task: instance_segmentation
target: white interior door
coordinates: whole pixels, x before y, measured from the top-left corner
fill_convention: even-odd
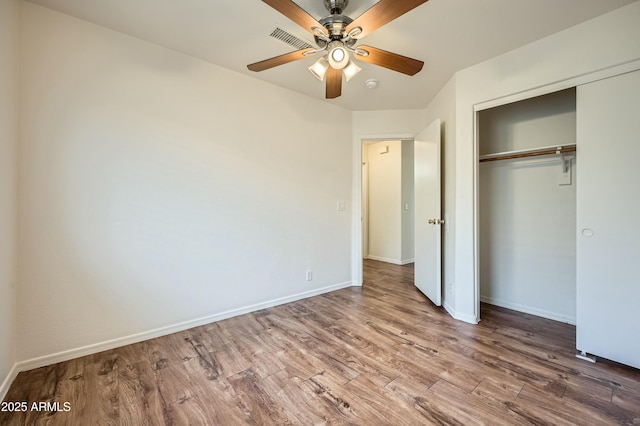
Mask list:
[[[441,124],[439,119],[432,123],[415,138],[414,149],[415,232],[415,286],[437,306],[441,306],[441,264],[441,234],[443,221],[441,219],[441,173],[440,166],[441,136],[440,132]]]
[[[637,116],[640,109],[640,70],[580,86],[577,90],[577,145],[580,164],[578,171],[577,202],[577,348],[582,351],[640,368],[640,340],[638,336],[640,321],[638,310],[640,299],[640,274],[637,269],[640,256],[640,199],[639,195],[640,169],[638,162],[640,158],[640,121]]]

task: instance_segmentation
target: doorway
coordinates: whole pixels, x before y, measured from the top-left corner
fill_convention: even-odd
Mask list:
[[[360,277],[355,277],[359,284],[363,284],[362,277],[364,252],[368,259],[375,259],[398,264],[416,264],[416,271],[414,285],[438,307],[442,302],[442,228],[446,221],[442,219],[441,202],[442,195],[441,178],[441,120],[437,119],[421,131],[409,138],[393,139],[399,143],[399,163],[405,162],[404,174],[402,165],[392,180],[400,182],[391,202],[385,205],[395,216],[400,218],[391,229],[396,236],[395,251],[402,256],[398,259],[376,255],[373,240],[372,228],[373,224],[372,171],[375,162],[383,156],[393,153],[390,143],[392,139],[380,139],[362,138],[359,148],[360,166],[360,176],[356,177],[358,184],[360,209],[355,211],[360,215],[353,217],[360,220],[358,244],[354,247],[361,253],[353,259]],[[386,228],[389,224],[389,216],[382,215],[382,223]],[[406,216],[404,230],[402,224],[402,211]],[[409,252],[412,257],[403,259],[403,247],[405,255]],[[363,251],[363,245],[366,240],[368,246]],[[389,184],[383,178],[384,185]],[[388,234],[383,234],[383,238],[387,238]],[[403,231],[406,237],[402,238]]]
[[[414,263],[414,226],[413,153],[414,145],[413,140],[389,139],[391,140],[362,140],[362,258],[376,260],[399,265]]]

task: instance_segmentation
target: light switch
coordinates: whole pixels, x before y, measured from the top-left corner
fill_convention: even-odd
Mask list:
[[[340,211],[345,211],[345,201],[338,201],[337,204],[337,210]]]

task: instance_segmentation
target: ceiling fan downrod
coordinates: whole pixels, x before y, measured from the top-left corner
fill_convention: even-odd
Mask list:
[[[324,0],[324,4],[326,9],[333,15],[341,15],[344,9],[347,7],[349,0]]]

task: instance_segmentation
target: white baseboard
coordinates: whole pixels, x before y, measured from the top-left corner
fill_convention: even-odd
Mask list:
[[[461,321],[472,324],[478,324],[480,320],[476,317],[471,315],[461,314],[455,311],[449,304],[445,302],[443,305],[444,309],[455,319]]]
[[[374,260],[397,265],[404,265],[412,263],[414,263],[414,259],[403,260],[391,259],[386,258],[377,256],[369,255],[365,258],[367,259]]]
[[[455,311],[446,301],[443,303],[443,307],[445,310],[451,317],[455,318],[455,314],[454,316]]]
[[[567,316],[563,314],[552,312],[529,306],[505,301],[489,297],[481,296],[479,301],[497,306],[533,315],[569,324],[576,325],[576,318]]]
[[[14,366],[15,374],[22,371],[26,371],[88,355],[155,338],[233,317],[292,302],[352,286],[352,281],[341,283],[293,295],[235,309],[155,329],[78,348],[21,361]],[[10,379],[9,385],[14,380]]]
[[[3,401],[11,385],[19,373],[18,365],[16,362],[0,386],[0,401]]]

